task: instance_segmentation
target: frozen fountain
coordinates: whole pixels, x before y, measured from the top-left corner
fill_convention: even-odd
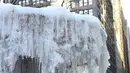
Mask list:
[[[4,4],[0,4],[0,73],[106,73],[106,70],[109,65],[108,58],[109,60],[109,55],[106,46],[106,42],[107,36],[105,32],[101,27],[101,25],[100,21],[96,17],[88,15],[83,15],[75,14],[71,13],[60,7],[56,7],[36,8],[31,8],[27,7],[15,6],[8,4],[9,5]]]

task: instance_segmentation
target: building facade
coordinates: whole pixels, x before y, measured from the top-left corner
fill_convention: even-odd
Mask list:
[[[97,16],[99,12],[98,9],[98,7],[96,6],[98,2],[97,0],[78,0],[80,1],[72,2],[71,1],[70,7],[70,11],[73,12],[79,13],[82,14],[88,14]]]
[[[126,37],[129,35],[128,30],[127,20],[125,19],[124,14],[122,10],[122,7],[121,9],[122,23],[123,35],[124,49],[124,55],[126,70],[125,68],[126,73],[129,73],[129,49],[128,45],[129,37]]]
[[[127,29],[127,38],[128,50],[128,59],[129,63],[128,61],[129,65],[128,63],[129,67],[129,73],[130,71],[130,28],[128,26]],[[126,23],[127,25],[127,20]]]
[[[117,69],[117,73],[129,73],[129,61],[128,63],[129,58],[128,51],[129,50],[127,41],[130,39],[127,37],[126,37],[128,33],[127,32],[127,27],[126,20],[125,20],[121,6],[120,0],[112,0],[113,7],[113,11],[114,23],[115,36],[116,40],[116,53],[117,53],[116,57],[117,61],[116,59]]]

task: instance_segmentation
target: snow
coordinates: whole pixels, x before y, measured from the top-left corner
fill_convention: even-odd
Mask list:
[[[55,7],[51,6],[44,8],[32,8],[28,7],[14,6],[10,4],[4,4],[0,3],[0,59],[1,57],[0,64],[0,73],[13,73],[16,63],[17,60],[19,55],[25,56],[29,56],[33,58],[35,57],[39,57],[40,61],[41,64],[42,62],[42,73],[55,73],[55,68],[57,68],[63,71],[63,72],[72,73],[105,73],[106,70],[109,65],[108,58],[109,60],[109,55],[106,46],[106,42],[107,36],[105,32],[101,27],[101,25],[100,21],[96,17],[88,15],[81,15],[68,12],[68,11],[61,7]],[[71,69],[66,68],[67,65],[70,65],[71,62]]]

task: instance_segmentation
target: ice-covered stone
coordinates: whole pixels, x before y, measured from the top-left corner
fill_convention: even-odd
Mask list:
[[[106,70],[109,64],[108,62],[109,56],[106,46],[106,42],[107,36],[105,32],[101,27],[101,23],[100,22],[96,17],[88,15],[83,15],[73,14],[60,7],[35,8],[33,8],[17,6],[10,5],[0,4],[0,73],[13,73],[18,68],[15,68],[17,64],[16,63],[19,58],[19,56],[27,56],[33,58],[38,58],[39,64],[41,67],[41,73],[105,73]]]

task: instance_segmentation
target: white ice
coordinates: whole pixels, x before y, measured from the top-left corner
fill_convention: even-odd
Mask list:
[[[55,68],[61,69],[63,72],[72,73],[106,73],[106,70],[109,65],[108,58],[109,60],[109,55],[106,46],[106,42],[107,36],[105,32],[101,27],[101,25],[100,21],[96,17],[88,15],[84,15],[74,14],[69,12],[63,8],[61,7],[54,7],[52,6],[44,8],[32,8],[28,7],[14,6],[10,4],[4,4],[0,3],[0,73],[13,73],[14,67],[15,69],[15,64],[17,60],[19,55],[26,56],[35,57],[39,57],[40,61],[42,64],[42,73],[55,73]],[[71,65],[70,69],[66,68],[67,65]]]

